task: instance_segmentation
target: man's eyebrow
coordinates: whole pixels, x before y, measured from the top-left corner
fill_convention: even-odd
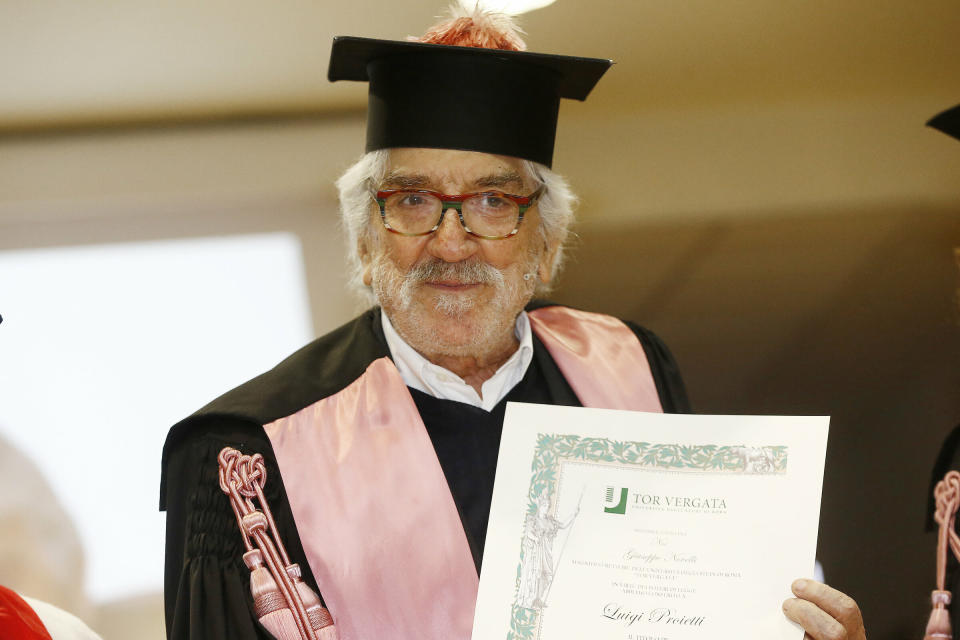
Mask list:
[[[480,177],[473,181],[472,186],[479,189],[494,188],[500,189],[509,187],[512,192],[522,191],[525,183],[523,177],[517,172],[504,172]],[[404,189],[420,189],[429,188],[433,183],[431,178],[422,174],[408,174],[397,172],[391,172],[384,179],[382,185],[386,187]]]
[[[495,188],[512,187],[514,192],[522,190],[524,186],[524,181],[522,176],[516,172],[506,172],[508,173],[493,174],[479,178],[474,183],[477,187],[484,188]]]
[[[430,185],[430,179],[424,175],[412,175],[397,173],[390,173],[385,178],[382,185],[397,188],[424,188]]]

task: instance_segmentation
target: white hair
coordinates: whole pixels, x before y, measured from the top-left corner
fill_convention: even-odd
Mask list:
[[[386,174],[389,162],[389,150],[379,150],[366,153],[335,182],[339,193],[341,220],[346,238],[346,253],[348,257],[350,272],[349,287],[369,300],[374,301],[372,290],[362,282],[363,266],[360,256],[360,240],[369,241],[375,237],[370,232],[373,191],[381,184]],[[562,268],[565,256],[565,245],[574,216],[577,199],[566,180],[560,175],[544,165],[524,159],[520,165],[526,179],[534,183],[536,188],[544,187],[538,201],[540,222],[539,231],[546,247],[556,247],[550,272],[555,279]],[[551,288],[545,283],[539,283],[536,293],[544,294]]]

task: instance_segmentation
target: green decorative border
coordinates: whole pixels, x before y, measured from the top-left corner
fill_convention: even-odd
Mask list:
[[[787,469],[788,450],[787,446],[765,446],[761,447],[704,445],[696,446],[617,441],[604,438],[584,438],[579,436],[539,433],[531,470],[531,481],[528,493],[527,515],[534,515],[537,510],[536,497],[546,495],[552,504],[558,482],[561,462],[578,461],[617,464],[673,470],[689,470],[718,473],[783,474]],[[517,606],[515,596],[507,640],[537,640],[539,636],[539,610]],[[750,468],[747,452],[759,451],[766,453],[766,459]],[[519,590],[523,558],[522,531],[519,560],[514,589]]]

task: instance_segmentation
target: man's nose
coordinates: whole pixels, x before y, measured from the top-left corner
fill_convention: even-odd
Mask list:
[[[448,262],[454,262],[462,260],[476,252],[477,244],[461,225],[458,211],[452,207],[444,210],[438,229],[433,233],[430,242],[431,251],[435,256]]]

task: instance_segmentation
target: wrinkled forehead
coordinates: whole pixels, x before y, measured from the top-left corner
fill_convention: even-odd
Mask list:
[[[529,176],[524,162],[516,158],[469,151],[441,149],[402,148],[391,150],[384,180],[382,186],[392,188],[413,188],[430,189],[451,193],[488,189],[520,194],[525,193],[533,188],[533,179]]]

